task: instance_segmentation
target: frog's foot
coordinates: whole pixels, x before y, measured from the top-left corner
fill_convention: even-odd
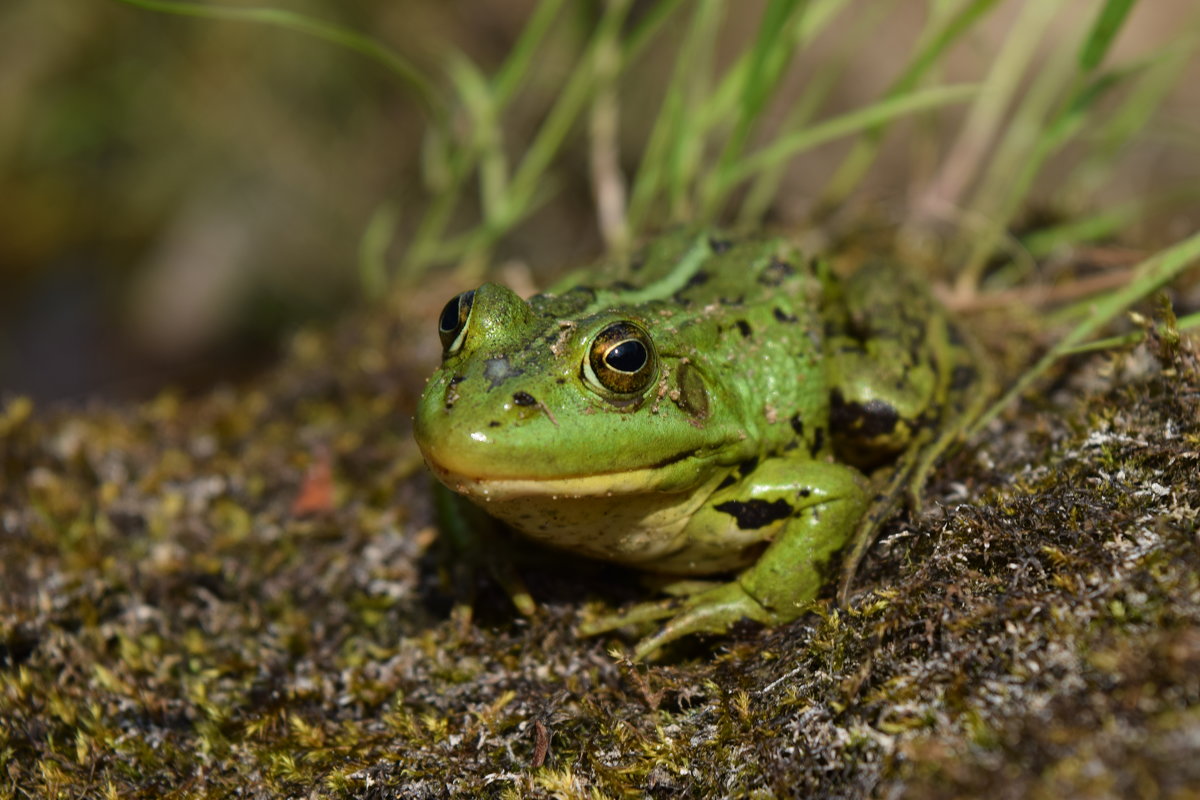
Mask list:
[[[506,594],[517,611],[524,616],[532,616],[537,610],[536,602],[514,564],[511,560],[500,559],[488,563],[487,568],[489,573]]]
[[[455,598],[453,615],[467,624],[472,620],[478,600],[478,581],[483,574],[489,576],[508,598],[517,612],[524,616],[533,616],[537,610],[537,604],[513,562],[503,558],[485,562],[471,558],[461,560],[444,575],[443,582],[446,589]]]
[[[630,625],[638,625],[671,617],[658,633],[640,641],[634,651],[634,660],[642,660],[652,655],[666,644],[690,635],[704,633],[723,634],[743,618],[769,624],[779,621],[777,616],[754,599],[736,580],[704,591],[686,598],[639,604],[624,612],[608,616],[579,626],[577,631],[580,636],[590,636]]]

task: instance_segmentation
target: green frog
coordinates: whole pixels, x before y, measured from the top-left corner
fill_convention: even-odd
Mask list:
[[[643,659],[671,641],[697,633],[722,633],[742,618],[772,625],[795,619],[811,605],[845,548],[843,590],[879,525],[896,509],[906,490],[914,500],[935,458],[954,440],[983,396],[978,360],[924,286],[895,265],[873,264],[841,280],[822,259],[807,258],[784,238],[735,238],[715,230],[684,229],[652,241],[625,266],[623,280],[550,292],[525,300],[504,286],[488,283],[450,299],[438,319],[444,359],[423,393],[415,419],[415,438],[437,479],[521,533],[557,548],[681,579],[680,585],[696,585],[696,576],[734,575],[681,597],[641,605],[582,627],[584,635],[649,621],[666,620],[655,634],[639,643],[634,656]]]

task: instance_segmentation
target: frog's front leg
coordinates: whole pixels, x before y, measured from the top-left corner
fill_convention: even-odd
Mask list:
[[[860,472],[846,465],[780,457],[766,460],[738,484],[719,491],[692,517],[685,531],[692,546],[702,552],[707,545],[738,540],[769,543],[757,561],[731,581],[683,599],[640,605],[622,613],[580,627],[581,635],[591,635],[626,625],[672,617],[657,634],[642,641],[635,650],[635,658],[642,659],[669,642],[695,633],[722,633],[743,617],[770,625],[796,619],[814,598],[827,577],[827,564],[852,536],[868,504],[867,482]]]
[[[433,487],[435,509],[443,552],[440,560],[450,574],[448,579],[457,606],[466,619],[470,618],[475,596],[474,585],[479,574],[486,572],[494,579],[522,615],[531,616],[536,610],[536,604],[516,569],[506,549],[500,548],[508,542],[498,529],[498,523],[479,508],[439,483]]]

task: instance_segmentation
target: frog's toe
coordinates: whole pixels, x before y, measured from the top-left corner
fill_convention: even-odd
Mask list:
[[[737,582],[731,582],[692,597],[682,605],[683,610],[675,616],[656,634],[641,641],[635,650],[634,660],[642,660],[652,655],[664,645],[690,635],[704,633],[723,633],[742,619],[748,619],[767,624],[775,622],[775,615],[759,603]]]
[[[663,601],[638,604],[620,613],[607,615],[598,619],[583,623],[577,626],[577,635],[584,637],[589,637],[632,625],[637,625],[655,621],[669,617],[680,608],[681,602],[677,599],[669,599]]]

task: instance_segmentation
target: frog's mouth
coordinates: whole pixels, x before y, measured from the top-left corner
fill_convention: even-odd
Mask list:
[[[461,471],[443,467],[431,453],[424,453],[426,462],[439,481],[458,493],[484,501],[498,501],[542,496],[557,499],[631,495],[659,491],[684,492],[694,488],[692,480],[680,481],[679,471],[670,469],[672,465],[679,464],[697,455],[690,451],[670,459],[647,467],[628,470],[557,477],[467,475]],[[686,469],[689,477],[697,473],[693,466]]]

